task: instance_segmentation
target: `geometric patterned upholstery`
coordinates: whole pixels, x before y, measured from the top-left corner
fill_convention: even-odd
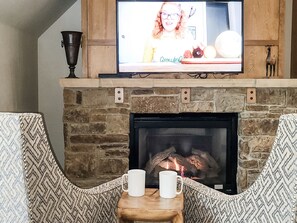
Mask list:
[[[57,164],[49,143],[43,122],[43,118],[40,114],[26,113],[0,113],[0,156],[1,160],[0,167],[0,222],[19,222],[23,223],[28,222],[45,223],[66,222],[83,223],[110,223],[117,222],[116,211],[117,204],[122,192],[121,185],[121,179],[119,178],[90,189],[81,189],[70,182],[64,175],[60,168]]]
[[[26,192],[25,187],[25,173],[23,170],[23,163],[21,147],[21,131],[19,131],[20,122],[17,116],[7,114],[6,116],[0,115],[0,184],[0,222],[5,223],[12,222],[10,223],[20,222],[24,223],[29,222],[29,216],[28,201]]]
[[[238,223],[289,223],[296,222],[297,192],[297,114],[289,114],[280,116],[279,124],[274,144],[269,157],[263,170],[256,181],[245,191],[236,195],[227,195],[189,179],[185,179],[184,185],[185,205],[185,222],[194,223],[219,223],[223,222]]]
[[[0,223],[24,223],[28,222],[39,223],[73,222],[78,223],[118,223],[116,216],[116,207],[122,192],[121,185],[121,177],[109,182],[90,189],[81,189],[70,182],[65,176],[57,164],[50,147],[41,114],[28,113],[0,113]],[[184,186],[185,206],[184,211],[186,223],[289,223],[296,222],[297,191],[297,114],[281,115],[275,141],[272,150],[264,168],[256,181],[246,191],[236,195],[227,195],[189,179],[184,179]]]

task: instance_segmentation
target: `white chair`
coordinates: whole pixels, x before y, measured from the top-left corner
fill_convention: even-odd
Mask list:
[[[256,181],[245,191],[236,195],[227,195],[196,182],[189,179],[185,179],[185,219],[187,223],[280,223],[291,223],[296,222],[297,190],[297,114],[288,114],[280,117],[276,138],[270,155],[263,170]]]
[[[70,182],[64,175],[57,164],[51,150],[41,115],[28,113],[23,114],[19,113],[0,113],[0,223],[24,223],[28,222],[41,223],[71,222],[76,223],[108,223],[117,222],[116,206],[121,194],[121,182],[119,178],[105,184],[89,189],[81,189]]]

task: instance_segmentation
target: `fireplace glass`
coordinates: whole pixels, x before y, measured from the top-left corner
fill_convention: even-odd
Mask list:
[[[237,150],[237,113],[192,113],[170,114],[130,114],[130,146],[129,169],[140,168],[146,170],[146,187],[158,187],[158,175],[161,170],[173,170],[183,177],[187,177],[197,181],[203,184],[228,194],[236,194]]]

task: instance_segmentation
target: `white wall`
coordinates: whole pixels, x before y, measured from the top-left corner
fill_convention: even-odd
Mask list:
[[[37,111],[38,106],[37,93],[37,40],[34,36],[2,23],[0,22],[0,74],[0,93],[1,97],[0,102],[0,111],[14,111],[18,112],[25,111]]]
[[[39,111],[44,114],[47,127],[51,143],[58,160],[61,166],[64,167],[64,146],[63,123],[63,90],[59,85],[59,79],[66,77],[69,73],[68,65],[66,61],[65,50],[61,46],[61,42],[62,38],[61,31],[81,31],[81,2],[77,1],[74,5],[67,10],[52,26],[39,37],[38,42],[38,85],[39,89],[38,91]],[[81,49],[75,72],[76,76],[80,77],[82,73],[82,66]]]

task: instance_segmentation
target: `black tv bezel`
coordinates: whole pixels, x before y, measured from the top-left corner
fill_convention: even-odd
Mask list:
[[[170,74],[179,74],[198,75],[200,78],[200,75],[204,75],[213,74],[217,75],[218,74],[231,74],[236,75],[240,74],[244,72],[244,16],[244,0],[185,0],[187,1],[181,0],[116,0],[116,74],[112,75],[114,77],[127,77],[129,78],[136,75],[148,75],[165,74],[163,75]],[[193,71],[189,72],[179,71],[170,71],[166,72],[164,71],[136,72],[124,72],[119,70],[119,43],[119,27],[118,20],[119,22],[118,3],[121,2],[166,2],[164,1],[173,2],[201,2],[214,3],[218,2],[222,3],[237,2],[241,2],[241,16],[242,14],[241,24],[242,50],[241,59],[242,57],[241,66],[241,70],[239,71]],[[102,74],[97,75],[100,77],[111,77],[110,74],[106,75]]]

